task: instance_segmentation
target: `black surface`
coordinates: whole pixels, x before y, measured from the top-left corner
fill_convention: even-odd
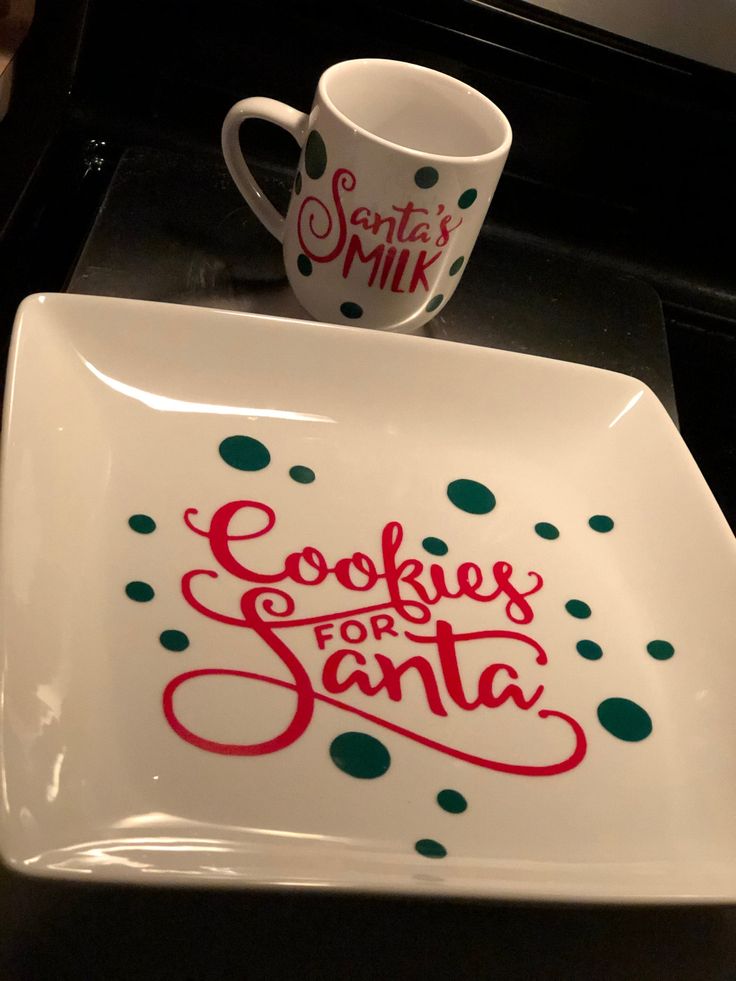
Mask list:
[[[75,69],[87,0],[64,0],[63,4],[50,0],[36,0],[36,10],[29,34],[15,58],[15,74],[9,111],[0,128],[0,237],[10,220],[43,156],[59,127]]]
[[[2,981],[259,981],[263,979],[326,981],[427,981],[431,979],[488,979],[505,981],[731,981],[736,974],[736,909],[589,908],[385,899],[261,893],[210,893],[166,890],[146,891],[6,880],[0,886],[0,911],[3,921],[0,962]]]
[[[311,319],[294,298],[285,277],[280,245],[267,233],[243,202],[218,155],[182,154],[134,147],[123,155],[99,214],[68,285],[68,291],[184,303]],[[552,249],[518,242],[491,224],[483,232],[452,302],[420,332],[429,336],[575,361],[636,375],[652,387],[674,416],[676,408],[660,301],[652,288],[632,278],[621,278],[555,254]],[[268,194],[283,207],[288,199],[291,177],[277,170],[260,168],[259,176]]]

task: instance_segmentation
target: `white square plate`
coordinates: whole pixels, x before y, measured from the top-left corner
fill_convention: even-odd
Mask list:
[[[442,342],[248,315],[89,296],[47,295],[25,300],[16,323],[6,399],[2,484],[2,617],[3,641],[2,854],[12,867],[27,874],[156,883],[307,886],[426,894],[631,901],[736,901],[736,744],[734,618],[736,551],[732,534],[673,424],[653,394],[634,378],[572,364]]]

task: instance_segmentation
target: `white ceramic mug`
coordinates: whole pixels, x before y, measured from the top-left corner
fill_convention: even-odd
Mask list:
[[[455,291],[482,224],[511,146],[511,128],[504,114],[481,93],[445,74],[419,66],[389,60],[363,59],[335,64],[321,76],[310,115],[268,98],[250,98],[240,101],[227,113],[222,132],[223,154],[232,177],[255,214],[282,245],[287,276],[300,303],[316,318],[327,322],[360,324],[370,327],[419,327],[442,309]],[[274,122],[291,133],[303,149],[286,218],[275,209],[253,178],[240,150],[240,123],[254,117]]]

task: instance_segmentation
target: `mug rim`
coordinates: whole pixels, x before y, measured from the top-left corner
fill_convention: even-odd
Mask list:
[[[507,154],[512,142],[512,130],[509,120],[500,108],[480,91],[454,77],[438,70],[415,64],[394,59],[372,58],[358,58],[339,62],[331,66],[323,72],[318,82],[317,91],[322,102],[337,118],[356,133],[388,148],[421,158],[446,163],[479,163],[490,162]],[[332,75],[339,70],[352,65],[398,65],[417,73],[433,76],[465,92],[471,92],[480,99],[501,123],[503,131],[503,140],[495,149],[481,154],[464,154],[460,155],[440,154],[421,150],[386,139],[358,124],[338,108],[328,94],[327,87]]]

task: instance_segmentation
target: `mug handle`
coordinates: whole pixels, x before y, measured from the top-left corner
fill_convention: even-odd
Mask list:
[[[239,132],[241,123],[249,118],[257,118],[274,123],[289,132],[302,148],[307,136],[309,116],[277,100],[261,97],[252,97],[238,102],[230,109],[224,121],[221,134],[222,148],[226,164],[233,180],[253,212],[266,228],[279,242],[283,242],[285,219],[265,195],[253,176],[244,158],[240,147]]]

